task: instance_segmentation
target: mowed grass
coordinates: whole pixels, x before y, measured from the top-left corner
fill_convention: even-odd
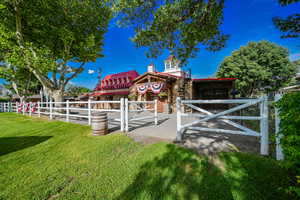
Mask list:
[[[152,199],[156,200],[165,199],[223,199],[293,199],[284,192],[288,181],[287,172],[278,165],[274,160],[253,155],[238,153],[224,153],[219,156],[219,164],[213,164],[208,158],[198,155],[190,150],[184,149],[171,144],[161,143],[144,146],[121,134],[116,134],[100,137],[91,137],[90,127],[55,121],[51,122],[10,113],[0,113],[0,199],[97,199],[101,200],[112,199]]]

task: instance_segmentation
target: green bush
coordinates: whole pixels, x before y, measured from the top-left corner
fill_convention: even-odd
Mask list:
[[[287,166],[291,171],[295,177],[295,180],[291,187],[292,190],[296,192],[300,198],[300,92],[296,92],[298,93],[293,93],[285,94],[282,99],[275,105],[279,108],[281,121],[280,126],[280,134],[282,134],[282,138],[281,142],[283,150],[285,157],[285,162]]]
[[[10,101],[10,98],[8,97],[0,97],[0,102],[6,102]]]

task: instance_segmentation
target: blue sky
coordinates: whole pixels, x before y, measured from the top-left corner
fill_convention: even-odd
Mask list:
[[[221,28],[225,33],[231,36],[225,48],[220,51],[214,53],[201,49],[196,58],[190,59],[188,65],[184,68],[191,68],[193,76],[199,78],[214,76],[220,62],[233,51],[246,44],[250,41],[269,40],[285,47],[290,50],[291,56],[293,60],[300,58],[300,44],[299,39],[280,39],[281,33],[273,26],[272,19],[275,15],[285,17],[294,13],[299,13],[300,9],[300,2],[286,7],[282,7],[278,5],[277,0],[227,0],[224,12],[224,22]],[[146,71],[146,66],[153,61],[158,71],[163,71],[163,61],[168,56],[168,52],[156,59],[152,60],[146,58],[144,49],[136,49],[129,38],[133,36],[133,31],[128,28],[119,28],[111,24],[108,31],[105,36],[104,54],[104,58],[97,59],[97,61],[86,65],[86,70],[71,82],[74,84],[81,85],[93,89],[97,82],[96,74],[89,74],[87,70],[94,70],[100,67],[103,69],[103,76],[110,74],[131,70],[136,70],[141,74]]]

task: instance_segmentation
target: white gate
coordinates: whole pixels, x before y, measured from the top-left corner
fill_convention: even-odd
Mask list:
[[[263,155],[268,155],[269,150],[268,149],[269,145],[268,132],[268,105],[267,98],[268,97],[264,96],[258,99],[243,99],[221,100],[182,100],[179,98],[177,98],[177,135],[176,140],[181,142],[183,133],[188,129],[193,130],[212,132],[223,133],[236,134],[252,136],[256,136],[260,137],[260,141],[261,145],[260,152]],[[207,110],[194,105],[192,104],[239,104],[234,107],[227,110],[216,113],[212,113]],[[259,104],[260,116],[229,116],[226,115],[246,108],[258,104]],[[219,120],[240,130],[219,129],[200,126],[199,123],[209,121],[214,119]],[[230,120],[260,120],[260,132],[257,132]],[[199,119],[187,124],[182,124],[182,117],[194,117]],[[185,113],[183,107],[186,106],[198,112],[199,113]]]
[[[157,100],[151,101],[128,101],[128,99],[125,99],[125,107],[124,111],[125,115],[125,131],[128,132],[129,130],[130,123],[132,123],[136,121],[141,121],[145,123],[147,119],[153,119],[154,124],[157,125],[158,123],[158,116],[157,107],[158,103]],[[141,114],[146,112],[148,112],[146,111],[153,112],[153,114],[149,113],[150,115],[151,116],[147,115],[147,116]]]

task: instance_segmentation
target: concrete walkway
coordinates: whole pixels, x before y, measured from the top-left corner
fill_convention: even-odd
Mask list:
[[[197,151],[202,154],[211,155],[224,151],[238,151],[254,153],[259,153],[259,137],[227,134],[223,134],[208,132],[189,130],[184,134],[184,138],[181,145],[185,147],[191,148]],[[136,140],[136,141],[144,143],[152,143],[156,141],[166,141],[173,142],[176,137],[176,124],[177,122],[175,113],[171,115],[163,114],[159,114],[159,123],[156,127],[153,123],[149,122],[130,124],[130,131],[128,135]],[[220,121],[213,121],[206,123],[202,123],[201,126],[213,128],[219,128],[237,130]],[[183,124],[191,122],[196,118],[183,118]]]

